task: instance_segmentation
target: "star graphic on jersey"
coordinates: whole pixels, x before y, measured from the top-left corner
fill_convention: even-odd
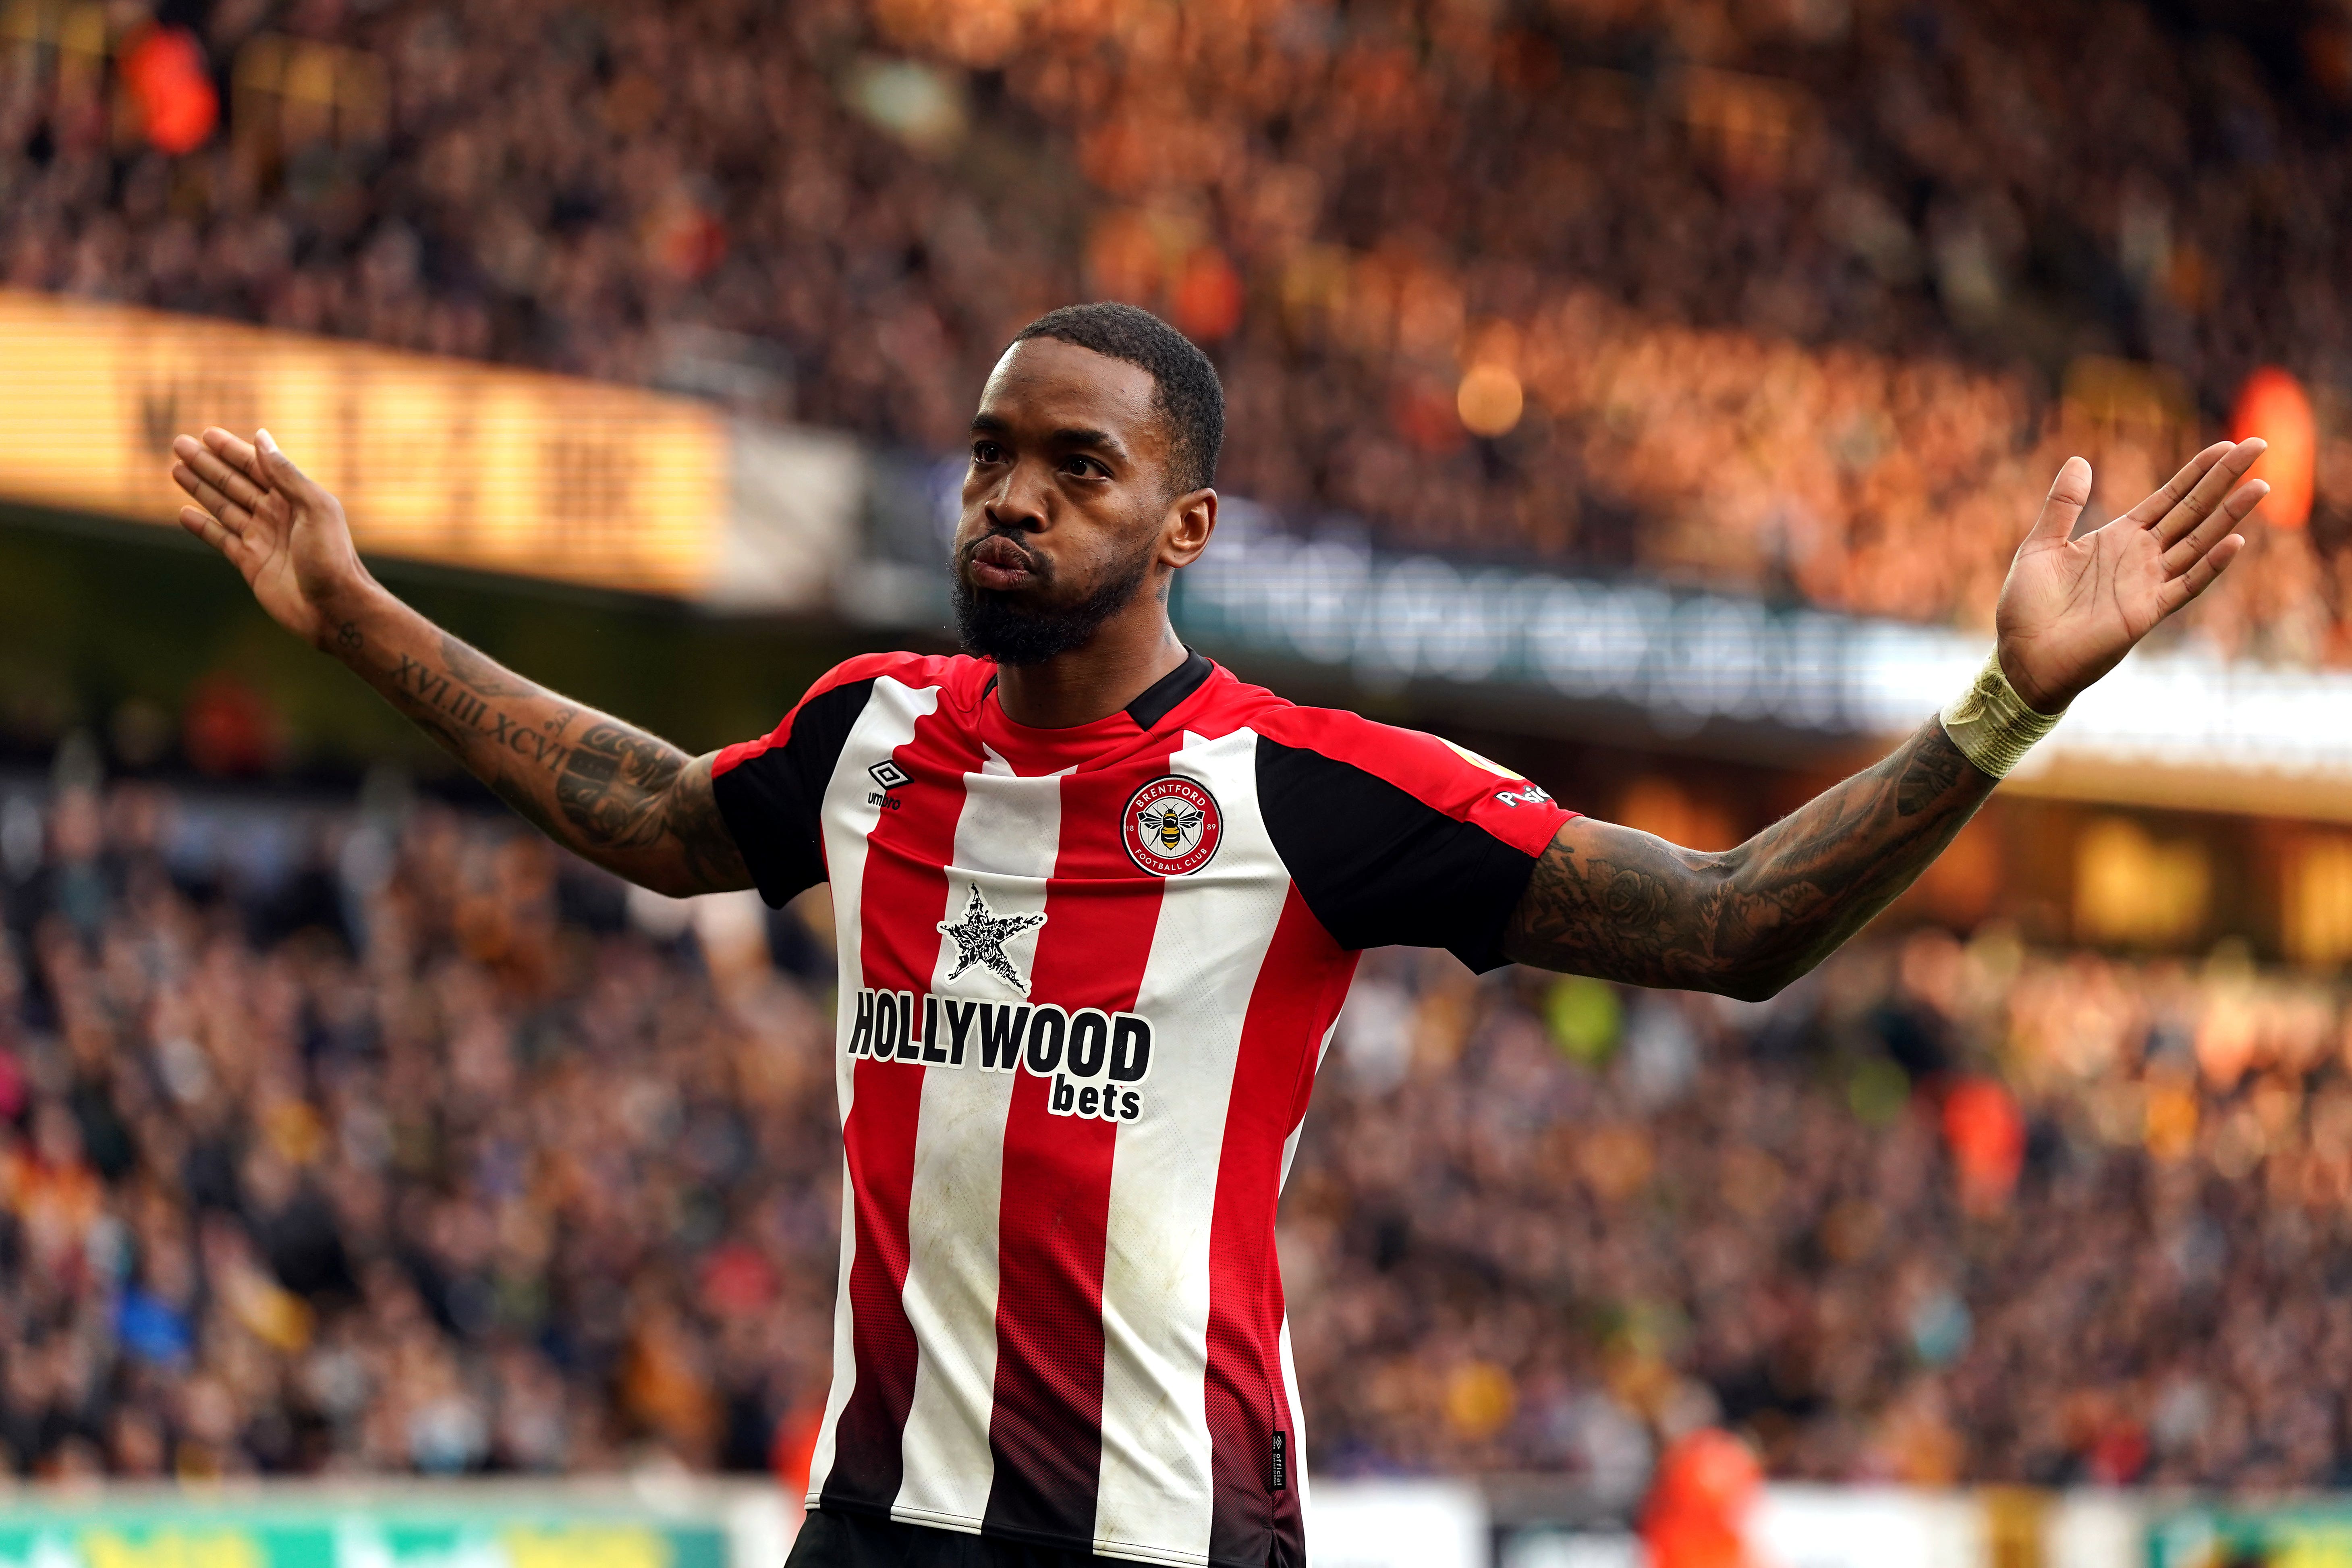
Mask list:
[[[1003,951],[1003,943],[1021,933],[1043,925],[1048,917],[1042,913],[997,916],[991,910],[976,883],[971,886],[970,897],[961,921],[938,922],[937,930],[953,939],[959,950],[956,963],[946,978],[950,984],[975,966],[984,967],[1025,996],[1031,986]]]

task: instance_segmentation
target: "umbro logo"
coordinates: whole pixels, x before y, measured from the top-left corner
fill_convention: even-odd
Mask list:
[[[887,758],[868,767],[866,771],[879,789],[868,795],[867,804],[895,810],[899,809],[901,802],[889,793],[898,787],[911,782],[910,777],[892,758]]]

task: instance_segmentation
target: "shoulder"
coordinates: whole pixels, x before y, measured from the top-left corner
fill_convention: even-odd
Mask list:
[[[1265,689],[1240,679],[1224,664],[1213,662],[1210,675],[1198,690],[1179,705],[1184,731],[1207,738],[1217,738],[1245,729],[1263,736],[1269,716],[1295,710],[1295,704]]]
[[[992,664],[966,656],[927,655],[903,651],[884,651],[856,656],[835,666],[811,687],[803,703],[832,689],[887,678],[910,688],[978,689],[992,670]]]
[[[1569,814],[1546,791],[1512,771],[1436,736],[1378,722],[1352,712],[1284,705],[1265,709],[1255,721],[1257,803],[1268,837],[1306,905],[1342,949],[1391,945],[1445,946],[1480,972],[1504,963],[1503,931],[1541,855]]]
[[[724,773],[758,756],[788,746],[803,731],[820,731],[838,745],[838,738],[846,733],[877,680],[886,679],[913,689],[939,689],[967,705],[983,688],[994,667],[966,656],[923,655],[901,650],[860,654],[835,665],[820,677],[769,734],[723,748],[714,760],[714,774]]]
[[[1262,739],[1260,773],[1283,776],[1295,791],[1353,793],[1376,782],[1435,813],[1480,828],[1530,853],[1538,852],[1570,813],[1559,805],[1546,790],[1512,770],[1441,737],[1367,719],[1348,710],[1281,704],[1255,716],[1251,723]]]
[[[1466,806],[1488,789],[1525,784],[1524,777],[1475,752],[1425,732],[1380,722],[1348,710],[1283,704],[1259,714],[1252,726],[1270,742],[1372,773],[1440,807]]]

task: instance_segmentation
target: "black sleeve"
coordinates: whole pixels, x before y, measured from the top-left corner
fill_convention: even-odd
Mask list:
[[[765,903],[779,908],[803,890],[827,879],[820,819],[824,798],[852,726],[866,705],[874,682],[868,679],[837,685],[804,700],[780,730],[782,737],[752,749],[713,779],[717,805]]]
[[[1425,803],[1402,788],[1350,763],[1259,737],[1256,762],[1260,806],[1269,835],[1307,907],[1341,947],[1353,950],[1389,945],[1444,947],[1482,973],[1508,963],[1500,948],[1507,923],[1532,875],[1537,858]]]

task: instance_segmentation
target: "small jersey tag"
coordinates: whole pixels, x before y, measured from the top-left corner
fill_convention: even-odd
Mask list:
[[[1271,1489],[1281,1492],[1286,1486],[1286,1459],[1287,1436],[1286,1430],[1276,1429],[1272,1433],[1271,1454]]]

